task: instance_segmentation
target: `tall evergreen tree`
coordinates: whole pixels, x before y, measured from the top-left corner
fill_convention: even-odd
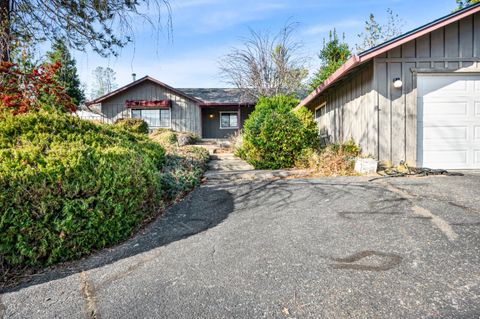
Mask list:
[[[347,43],[345,43],[345,36],[341,41],[339,38],[337,33],[335,29],[332,31],[330,31],[329,38],[329,42],[324,41],[323,47],[320,52],[318,56],[321,62],[321,65],[319,69],[314,75],[309,85],[310,89],[314,90],[322,83],[342,65],[351,56],[351,52],[349,47]]]
[[[60,85],[64,86],[67,94],[73,99],[74,104],[78,106],[78,105],[85,100],[85,95],[82,89],[81,85],[77,71],[76,62],[71,55],[67,47],[63,41],[57,39],[52,46],[52,51],[48,52],[47,56],[50,63],[60,62],[61,66],[56,76],[56,79]]]

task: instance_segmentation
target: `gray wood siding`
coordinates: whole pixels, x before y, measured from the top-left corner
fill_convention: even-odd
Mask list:
[[[326,129],[332,142],[342,142],[351,138],[360,145],[364,153],[372,155],[380,160],[397,164],[401,161],[406,161],[412,165],[416,165],[417,155],[417,112],[416,79],[418,73],[437,72],[441,73],[460,72],[480,72],[480,14],[475,14],[411,41],[380,55],[367,64],[359,67],[352,73],[346,76],[337,84],[323,92],[309,107],[313,112],[321,103],[327,102]],[[401,89],[393,88],[393,78],[400,78],[404,84]]]
[[[404,160],[413,165],[416,163],[417,154],[417,145],[416,141],[417,131],[416,88],[416,72],[480,71],[480,15],[476,14],[444,27],[391,50],[384,55],[374,59],[376,84],[374,88],[378,110],[379,125],[378,129],[379,139],[378,151],[380,160],[396,163]],[[403,84],[402,89],[395,89],[392,84],[393,78],[402,78]]]
[[[185,98],[152,82],[147,81],[118,94],[107,100],[102,103],[102,112],[107,118],[113,122],[118,118],[127,117],[130,115],[125,107],[125,100],[161,100],[168,99],[172,100],[171,119],[172,129],[178,131],[187,131],[201,135],[201,110],[197,103],[191,100]]]
[[[335,143],[352,139],[359,144],[365,154],[370,154],[376,156],[377,135],[373,133],[377,124],[376,114],[373,101],[374,95],[372,90],[373,84],[373,63],[368,63],[362,66],[354,73],[344,78],[345,79],[323,93],[309,108],[313,113],[318,106],[326,103],[325,125],[324,130],[329,137],[330,141]]]

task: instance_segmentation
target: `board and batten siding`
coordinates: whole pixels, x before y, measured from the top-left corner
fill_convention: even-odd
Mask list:
[[[477,13],[404,44],[389,51],[360,66],[353,72],[324,92],[308,107],[312,111],[326,101],[326,128],[331,142],[342,142],[351,138],[360,145],[364,154],[371,155],[380,160],[397,164],[402,160],[416,166],[417,156],[417,74],[464,72],[480,73],[480,14]],[[394,78],[400,78],[403,83],[402,89],[393,88]]]
[[[377,136],[374,132],[376,131],[376,115],[373,100],[374,94],[372,90],[373,86],[373,63],[369,62],[362,66],[355,72],[349,75],[342,81],[338,83],[333,87],[328,89],[318,97],[309,109],[314,112],[316,108],[325,103],[326,107],[325,118],[325,126],[321,128],[328,137],[329,141],[333,143],[342,142],[351,139],[358,143],[365,154],[369,154],[376,157],[376,140]]]
[[[480,14],[475,14],[441,28],[389,51],[374,59],[376,103],[378,110],[379,125],[378,130],[379,141],[378,150],[380,160],[395,163],[402,161],[415,165],[417,158],[417,106],[416,83],[418,74],[435,72],[440,73],[463,72],[480,72]],[[394,78],[400,78],[403,83],[402,89],[395,89],[392,84]]]
[[[201,110],[197,103],[191,100],[178,95],[174,92],[160,86],[152,82],[146,81],[114,96],[102,102],[102,112],[109,120],[114,121],[118,118],[129,117],[129,110],[125,108],[125,101],[130,100],[172,100],[171,115],[171,128],[177,131],[192,132],[201,135]]]

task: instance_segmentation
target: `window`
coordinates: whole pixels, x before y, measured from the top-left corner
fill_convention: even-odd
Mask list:
[[[321,117],[325,115],[326,113],[326,103],[323,103],[323,104],[316,108],[315,111],[315,120],[319,121]]]
[[[161,128],[169,128],[171,123],[170,119],[171,115],[171,109],[132,109],[131,114],[132,118],[140,118],[144,120],[148,125],[150,129]]]
[[[220,112],[220,129],[237,129],[238,127],[238,112]]]

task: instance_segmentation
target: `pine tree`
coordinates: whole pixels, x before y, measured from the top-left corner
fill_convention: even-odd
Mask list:
[[[56,40],[52,46],[52,51],[48,52],[47,56],[50,63],[60,62],[61,66],[58,72],[57,71],[56,79],[61,86],[65,87],[66,92],[73,100],[74,104],[78,106],[82,102],[85,100],[85,95],[81,87],[81,84],[77,72],[76,62],[71,55],[67,47],[62,40]]]
[[[329,40],[327,43],[324,38],[323,48],[321,50],[318,56],[321,62],[321,65],[319,69],[314,75],[309,85],[310,89],[314,90],[322,83],[342,65],[351,56],[351,52],[349,46],[345,42],[345,38],[344,36],[341,42],[340,40],[335,29],[329,33]]]

